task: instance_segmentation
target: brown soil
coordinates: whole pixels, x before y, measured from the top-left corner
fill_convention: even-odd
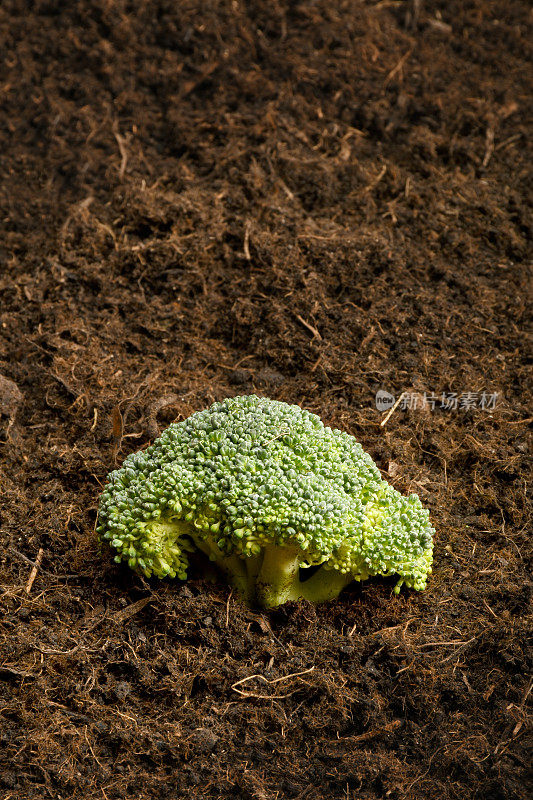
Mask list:
[[[528,129],[530,4],[523,0],[457,0],[418,2],[232,0],[81,0],[74,2],[3,0],[0,9],[0,227],[0,473],[2,484],[0,731],[1,798],[236,798],[240,800],[515,799],[528,797],[526,773],[531,654],[528,645],[530,529],[526,496],[530,384],[524,344],[528,295]],[[192,578],[190,583],[146,581],[115,565],[93,536],[98,494],[108,471],[167,424],[228,395],[256,392],[301,405],[356,435],[398,489],[419,492],[437,528],[434,572],[427,592],[391,595],[391,580],[371,580],[321,607],[293,603],[269,615],[247,610],[227,588]],[[383,427],[373,398],[380,387],[393,393],[499,393],[495,408],[396,410]]]

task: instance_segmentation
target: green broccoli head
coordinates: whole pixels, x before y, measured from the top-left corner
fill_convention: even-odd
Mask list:
[[[374,575],[399,575],[396,592],[403,583],[421,591],[431,570],[434,531],[417,495],[405,497],[382,479],[378,468],[352,435],[325,427],[319,417],[297,406],[251,395],[224,400],[166,429],[148,449],[128,456],[120,469],[112,472],[101,497],[97,532],[117,550],[116,562],[124,561],[147,576],[186,578],[189,554],[198,549],[215,562],[248,603],[270,608],[301,596],[316,603],[334,598],[351,580],[362,580]]]

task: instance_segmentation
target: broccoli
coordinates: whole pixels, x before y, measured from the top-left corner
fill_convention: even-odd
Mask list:
[[[247,603],[270,608],[301,597],[315,603],[333,599],[353,580],[360,581],[374,575],[398,575],[397,593],[402,584],[422,591],[431,570],[434,531],[417,495],[403,496],[380,477],[379,469],[352,435],[324,426],[319,417],[297,406],[252,395],[227,399],[193,415],[182,422],[170,425],[149,448],[127,456],[121,468],[111,473],[100,500],[97,533],[117,550],[115,561],[124,561],[147,576],[186,578],[189,554],[198,549],[214,562]]]

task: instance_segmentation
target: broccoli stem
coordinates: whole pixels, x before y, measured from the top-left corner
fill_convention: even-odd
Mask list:
[[[346,586],[354,580],[352,573],[344,574],[336,570],[327,570],[321,566],[309,579],[300,584],[300,595],[310,602],[315,603],[320,603],[335,599]]]
[[[271,608],[281,605],[289,600],[295,600],[300,596],[299,567],[298,548],[271,546],[266,545],[264,549],[264,558],[256,582],[256,599],[263,608]]]
[[[263,554],[256,556],[250,556],[245,558],[244,562],[248,578],[252,586],[255,587],[256,580],[262,565],[263,558]]]
[[[271,608],[281,605],[289,600],[296,600],[302,597],[313,603],[321,603],[336,598],[339,594],[353,579],[352,574],[344,574],[334,570],[327,570],[322,567],[315,572],[312,577],[303,582],[299,581],[299,570],[300,554],[297,548],[266,546],[264,552],[264,559],[256,581],[255,593],[257,602],[264,608]]]
[[[299,566],[302,554],[298,547],[284,547],[277,545],[266,545],[261,554],[254,556],[225,555],[210,536],[203,536],[189,523],[182,520],[171,519],[154,521],[152,530],[163,545],[162,556],[170,562],[173,558],[165,552],[173,545],[179,543],[184,554],[193,545],[213,562],[224,575],[231,586],[235,588],[249,605],[255,603],[266,609],[279,606],[290,600],[304,598],[313,603],[325,602],[335,598],[345,586],[353,580],[352,574],[345,575],[335,570],[327,570],[321,567],[308,579],[302,582],[299,578]]]
[[[189,533],[198,549],[210,558],[217,566],[225,576],[229,584],[238,591],[245,601],[250,604],[253,598],[253,583],[249,579],[244,561],[236,555],[227,556],[222,553],[219,547],[208,539],[204,539]]]

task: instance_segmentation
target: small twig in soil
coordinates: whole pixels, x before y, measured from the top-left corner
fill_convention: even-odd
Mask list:
[[[36,649],[38,649],[41,653],[46,654],[61,655],[65,656],[74,654],[76,652],[81,649],[81,644],[77,644],[72,648],[66,651],[54,649],[43,648],[36,644]]]
[[[522,133],[512,135],[505,140],[499,143],[495,146],[494,150],[497,151],[506,147],[510,144],[518,140],[522,137]]]
[[[474,637],[465,642],[449,655],[443,659],[442,659],[440,663],[444,663],[448,661],[463,652],[467,647],[479,637]]]
[[[377,177],[374,179],[362,190],[362,194],[365,194],[371,191],[375,188],[385,175],[387,171],[387,165],[384,165]]]
[[[402,638],[403,638],[405,642],[405,634],[409,625],[417,620],[417,616],[409,619],[404,623],[399,624],[395,626],[390,627],[381,629],[370,634],[371,636],[382,635],[396,630],[401,629]]]
[[[112,458],[114,463],[116,464],[116,460],[121,447],[123,436],[123,418],[118,404],[112,411]]]
[[[37,556],[29,576],[28,579],[25,590],[28,595],[30,593],[34,582],[41,564],[44,552],[42,548],[39,548]]]
[[[299,322],[303,325],[312,333],[314,337],[320,339],[318,340],[322,340],[322,337],[318,330],[303,319],[299,314],[295,314],[295,315]]]
[[[245,226],[245,230],[243,247],[244,253],[246,260],[251,261],[251,256],[249,246],[251,225],[250,220],[247,220]]]
[[[321,361],[323,356],[321,354],[311,368],[310,371],[312,373],[316,370],[319,365]]]
[[[230,603],[233,592],[233,590],[231,590],[229,595],[228,598],[226,606],[226,616],[225,627],[228,628],[229,624],[229,613]]]
[[[39,564],[11,546],[9,549],[11,552],[18,556],[24,561],[29,564],[33,567],[37,567],[44,574],[56,579],[62,579],[78,577],[78,574],[55,574],[43,568],[39,562]]]
[[[368,741],[385,733],[391,732],[404,724],[404,720],[398,719],[392,721],[381,728],[379,728],[365,732],[357,736],[351,737],[339,737],[337,741],[349,742],[350,744]]]
[[[117,142],[121,157],[121,163],[119,169],[119,179],[123,180],[128,160],[128,155],[127,150],[125,144],[125,139],[118,133],[118,129],[115,125],[114,136]]]
[[[151,405],[148,410],[147,426],[147,431],[150,436],[156,438],[159,436],[159,428],[157,422],[157,414],[166,407],[180,400],[176,394],[171,393],[160,398]]]
[[[400,73],[401,74],[404,65],[411,55],[414,49],[412,48],[404,54],[396,65],[389,73],[385,81],[385,86],[387,86],[396,75]]]
[[[382,428],[388,421],[392,415],[403,399],[406,394],[407,393],[403,392],[402,393],[392,407],[387,413],[384,419],[379,423]]]
[[[94,752],[94,751],[89,740],[87,730],[87,725],[85,725],[84,730],[84,734],[87,744],[92,755],[94,759],[98,765],[101,769],[105,769],[104,765],[101,763]]]
[[[491,120],[487,126],[486,135],[486,142],[484,158],[483,157],[482,165],[485,169],[487,167],[494,151],[495,129],[494,124]]]
[[[60,233],[60,241],[63,242],[66,237],[70,223],[76,216],[80,216],[85,213],[95,198],[91,194],[88,197],[73,206],[72,209],[62,227]]]
[[[8,677],[12,676],[15,677],[19,677],[27,679],[35,679],[37,676],[32,673],[26,671],[18,670],[7,665],[0,665],[0,677]]]
[[[150,595],[149,597],[145,597],[129,605],[122,610],[117,612],[111,618],[113,622],[120,624],[129,619],[146,607],[151,602],[152,598]]]
[[[243,692],[235,687],[254,679],[258,679],[271,686],[280,682],[307,674],[314,670],[314,665],[312,667],[301,672],[291,674],[270,680],[259,674],[255,674],[242,679],[233,684],[231,688],[240,695],[246,698],[252,697],[262,699],[281,699],[280,696],[261,695],[254,693]],[[294,693],[293,691],[289,694],[281,696],[282,697],[287,697]]]
[[[485,600],[483,598],[483,603],[488,610],[494,617],[496,620],[500,621],[499,618]]]
[[[447,641],[441,641],[427,642],[420,645],[419,648],[420,649],[427,647],[445,646],[466,644],[465,640],[451,640]],[[469,640],[472,641],[474,640]]]

